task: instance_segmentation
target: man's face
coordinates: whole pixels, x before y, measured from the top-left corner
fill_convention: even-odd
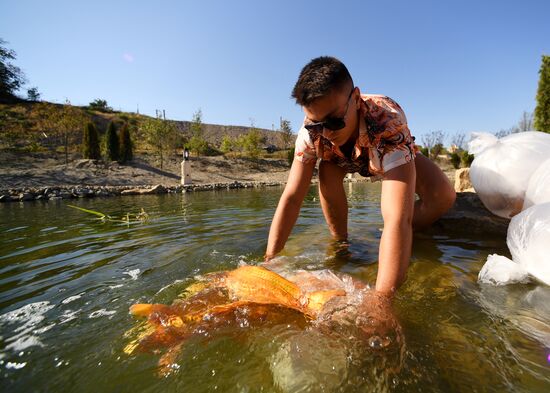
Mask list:
[[[323,131],[323,136],[330,140],[334,144],[340,146],[347,142],[353,135],[357,128],[358,116],[357,112],[358,108],[358,99],[360,99],[359,88],[354,88],[350,95],[350,90],[353,86],[348,87],[343,89],[335,90],[323,97],[318,98],[308,105],[303,107],[304,112],[307,118],[305,124],[323,122],[330,118],[344,118],[345,123],[345,127],[339,130],[333,131],[326,128]]]

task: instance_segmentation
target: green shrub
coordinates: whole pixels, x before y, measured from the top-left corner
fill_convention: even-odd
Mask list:
[[[429,151],[427,147],[420,147],[420,151],[425,157],[429,158]]]
[[[93,159],[100,159],[101,156],[100,151],[99,140],[99,136],[97,130],[95,126],[92,122],[88,122],[85,128],[82,144],[84,158]]]
[[[539,72],[539,80],[536,98],[537,104],[534,113],[534,129],[540,131],[550,133],[550,56],[546,55],[542,55],[542,63]]]
[[[106,134],[106,155],[109,160],[114,161],[118,161],[119,157],[119,138],[117,134],[114,122],[111,121],[108,126]]]
[[[121,129],[119,135],[119,161],[122,163],[130,162],[133,158],[133,148],[129,129],[128,124],[124,124]]]
[[[187,144],[187,148],[191,151],[195,152],[197,156],[205,154],[208,152],[209,148],[208,142],[202,137],[200,136],[192,136],[188,142]]]
[[[108,105],[106,100],[99,99],[95,99],[95,100],[89,103],[88,107],[90,110],[94,110],[102,112],[111,112],[113,111],[111,107],[109,106]]]
[[[252,127],[246,135],[244,141],[244,149],[248,156],[252,158],[257,159],[260,154],[261,134],[256,128]]]
[[[287,160],[290,166],[291,165],[292,165],[294,158],[295,153],[295,149],[294,147],[289,150],[288,149],[287,156]]]
[[[431,157],[434,161],[440,154],[443,154],[443,146],[441,143],[436,143],[432,148],[431,153]]]
[[[452,165],[455,169],[459,169],[461,161],[461,157],[455,152],[454,152],[451,154],[450,161]]]
[[[468,151],[463,151],[461,155],[461,161],[463,166],[466,167],[470,167],[474,159],[474,155],[468,153]]]
[[[232,151],[233,149],[233,141],[230,136],[226,135],[224,135],[220,146],[220,151],[224,153],[228,153]]]

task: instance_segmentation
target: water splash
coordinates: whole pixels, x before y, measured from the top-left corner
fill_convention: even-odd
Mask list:
[[[77,311],[69,310],[65,310],[63,314],[60,317],[60,324],[64,324],[64,323],[68,322],[77,318],[77,314],[82,310],[75,310]]]
[[[61,303],[63,304],[67,304],[76,300],[80,298],[81,298],[84,293],[84,292],[77,295],[68,297],[69,298],[64,299]]]
[[[139,276],[140,272],[140,269],[135,269],[133,270],[129,270],[131,271],[124,272],[124,274],[129,275],[132,280],[137,280]]]
[[[46,301],[28,304],[0,316],[0,326],[16,324],[21,324],[13,330],[16,334],[4,341],[9,344],[4,348],[18,352],[33,346],[44,346],[39,338],[39,334],[50,329],[55,324],[40,328],[39,326],[45,319],[45,314],[51,309],[55,307]]]
[[[95,311],[90,314],[89,314],[88,318],[92,319],[97,318],[104,316],[110,316],[109,320],[110,319],[112,318],[112,316],[117,312],[113,310],[109,311],[105,309],[101,309]]]
[[[20,363],[14,362],[7,362],[6,365],[6,369],[11,369],[18,370],[23,368],[26,366],[27,362]]]

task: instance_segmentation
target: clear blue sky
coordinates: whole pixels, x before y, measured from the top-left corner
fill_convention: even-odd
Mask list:
[[[321,55],[335,55],[347,65],[356,83],[364,92],[388,95],[398,101],[406,112],[411,130],[418,136],[433,130],[442,130],[447,133],[478,131],[494,132],[515,125],[524,110],[534,111],[541,55],[550,55],[550,0],[498,1],[269,1],[53,1],[0,0],[0,35],[18,55],[16,63],[26,73],[30,86],[37,86],[44,100],[59,102],[69,99],[73,104],[84,105],[97,98],[106,99],[114,109],[133,111],[154,115],[156,109],[165,109],[168,118],[189,120],[198,107],[202,109],[205,123],[248,125],[252,119],[261,128],[277,127],[280,116],[289,119],[296,133],[303,118],[301,110],[289,96],[301,68],[311,59]]]

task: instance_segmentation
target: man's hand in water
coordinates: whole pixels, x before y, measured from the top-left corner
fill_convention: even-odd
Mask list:
[[[364,296],[363,302],[358,306],[356,322],[356,326],[363,331],[368,341],[369,346],[376,349],[386,347],[391,344],[394,339],[400,335],[401,329],[398,321],[394,314],[391,304],[391,298],[376,291],[369,291]]]

